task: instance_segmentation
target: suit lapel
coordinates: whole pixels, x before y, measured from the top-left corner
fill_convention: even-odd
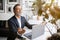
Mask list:
[[[25,25],[23,17],[21,15],[21,28],[24,28]]]
[[[18,28],[19,26],[19,24],[15,16],[14,15],[14,20],[17,26]],[[23,17],[21,15],[21,28],[23,28],[23,24],[24,26],[23,22],[24,23],[23,21]]]
[[[17,26],[18,28],[19,26],[19,24],[15,16],[14,15],[14,20]]]

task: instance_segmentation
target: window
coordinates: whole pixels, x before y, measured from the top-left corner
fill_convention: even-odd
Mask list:
[[[5,10],[5,0],[0,0],[0,12],[4,12]]]
[[[17,4],[19,2],[16,0],[8,0],[8,4]]]

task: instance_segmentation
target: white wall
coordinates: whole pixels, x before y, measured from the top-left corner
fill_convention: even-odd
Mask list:
[[[14,8],[12,7],[16,4],[10,5],[12,4],[8,4],[8,0],[2,0],[5,1],[5,12],[3,12],[1,13],[0,11],[0,20],[7,20],[13,16],[14,14],[12,9]],[[11,6],[11,10],[12,10],[11,12],[8,12],[8,7]],[[21,0],[18,0],[18,4],[20,1]]]
[[[13,16],[14,15],[13,10],[13,6],[16,4],[12,5],[7,3],[9,2],[6,0],[5,1],[5,12],[4,13],[0,13],[0,20],[7,20]],[[30,18],[32,14],[33,15],[32,11],[29,9],[28,8],[26,9],[27,8],[23,6],[26,6],[24,2],[24,1],[28,1],[26,0],[18,0],[18,3],[21,4],[23,11],[22,10],[22,15],[26,18],[28,17],[26,16],[27,14]],[[11,5],[11,9],[12,11],[10,12],[8,12],[8,7],[10,7]],[[27,5],[32,5],[30,3]],[[29,0],[31,1],[33,0]]]
[[[13,16],[13,14],[4,13],[0,13],[0,20],[7,20]]]

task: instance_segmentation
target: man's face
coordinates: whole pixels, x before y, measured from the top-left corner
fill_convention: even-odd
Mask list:
[[[21,14],[21,10],[22,10],[21,6],[16,6],[14,12],[16,16],[20,16]]]

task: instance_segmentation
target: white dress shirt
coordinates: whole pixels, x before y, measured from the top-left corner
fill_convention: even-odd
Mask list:
[[[18,22],[20,29],[21,27],[21,17],[19,18],[16,16],[15,16]]]
[[[15,16],[16,17],[20,28],[21,28],[21,18],[18,18]],[[22,36],[22,35],[17,32],[18,35]]]
[[[16,16],[20,29],[21,27],[21,18],[17,18]]]
[[[21,29],[21,18],[17,18],[18,24],[19,22],[19,26]]]

